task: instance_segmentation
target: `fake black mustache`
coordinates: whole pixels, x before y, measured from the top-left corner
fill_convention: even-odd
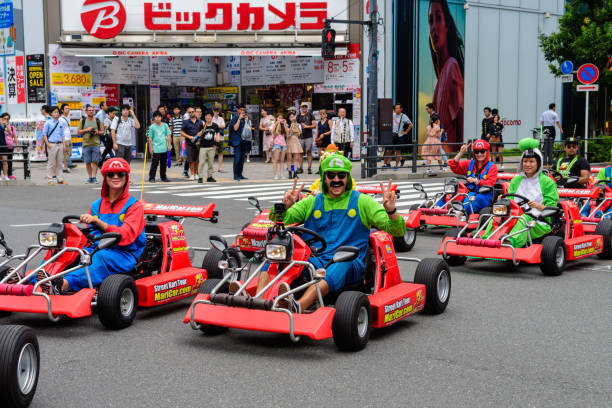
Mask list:
[[[330,184],[330,185],[332,188],[344,186],[344,183],[340,181],[332,181]]]

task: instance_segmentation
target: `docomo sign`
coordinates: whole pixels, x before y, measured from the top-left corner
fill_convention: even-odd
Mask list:
[[[61,24],[63,33],[88,33],[99,39],[110,39],[120,34],[140,34],[149,32],[192,33],[234,32],[243,33],[255,32],[312,31],[321,31],[324,27],[324,20],[332,16],[341,19],[348,18],[348,0],[212,0],[204,1],[182,0],[156,0],[152,1],[132,0],[80,0],[82,7],[75,6],[76,0],[61,0]],[[337,30],[347,29],[338,25]]]

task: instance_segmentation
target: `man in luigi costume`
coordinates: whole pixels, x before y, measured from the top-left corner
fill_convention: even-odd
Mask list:
[[[547,206],[557,206],[559,199],[556,183],[553,179],[542,173],[543,156],[538,148],[539,142],[531,138],[524,138],[519,143],[519,149],[523,151],[518,170],[518,175],[512,178],[508,190],[509,195],[515,193],[530,199],[527,204],[530,208],[529,213],[537,217]],[[551,233],[551,228],[548,223],[538,220],[535,226],[529,232],[533,240]],[[524,247],[528,241],[528,232],[525,231],[509,238],[511,245],[516,248]],[[525,229],[527,224],[534,218],[530,215],[523,214],[512,229],[510,234]],[[485,238],[492,232],[493,226],[491,222],[486,229]],[[518,197],[513,199],[517,201]]]
[[[391,191],[391,179],[387,187],[380,183],[383,196],[382,205],[369,196],[352,189],[354,182],[351,177],[352,163],[342,155],[332,154],[321,163],[319,170],[321,181],[321,192],[315,196],[309,196],[298,202],[304,184],[297,188],[297,180],[294,180],[293,188],[285,193],[283,203],[288,207],[283,219],[285,224],[304,223],[304,227],[323,235],[327,243],[327,250],[308,260],[317,268],[323,268],[340,246],[354,246],[360,249],[358,258],[353,261],[333,264],[327,268],[324,279],[320,283],[320,288],[323,295],[337,291],[346,285],[359,282],[365,270],[364,264],[367,251],[371,226],[385,231],[394,236],[401,236],[405,234],[406,224],[395,208],[396,198],[395,192]],[[298,313],[308,308],[317,298],[316,286],[310,286],[298,301],[289,296],[286,303],[278,306],[289,308]],[[279,295],[291,290],[288,285],[280,284]],[[259,283],[264,284],[269,277],[263,272]],[[271,214],[271,218],[275,218],[275,214]]]
[[[590,165],[585,158],[578,156],[579,140],[573,137],[570,137],[564,141],[564,147],[565,153],[564,157],[559,158],[557,162],[556,171],[560,173],[564,178],[575,177],[580,178],[577,182],[565,185],[568,188],[585,188],[589,182],[591,174],[590,169]]]

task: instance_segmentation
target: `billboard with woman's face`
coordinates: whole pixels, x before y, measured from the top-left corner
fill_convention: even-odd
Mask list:
[[[427,103],[433,103],[440,118],[441,124],[447,136],[447,143],[461,142],[463,138],[464,88],[464,51],[465,13],[463,0],[420,0],[419,9],[418,99],[419,143],[423,142],[426,137],[424,130],[429,123],[429,115],[424,108]]]

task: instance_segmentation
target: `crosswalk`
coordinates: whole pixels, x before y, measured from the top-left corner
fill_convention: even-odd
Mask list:
[[[191,184],[166,186],[161,184],[145,184],[144,189],[144,200],[155,202],[155,196],[164,195],[176,196],[180,204],[180,197],[201,198],[204,204],[212,201],[229,199],[239,201],[247,201],[250,196],[257,197],[264,208],[269,207],[271,203],[278,202],[282,200],[285,191],[291,188],[292,182],[285,181],[275,182],[271,181],[267,183],[231,185],[211,184]],[[414,190],[412,181],[399,181],[395,183],[400,191],[400,196],[395,204],[399,212],[407,210],[413,205],[422,202],[419,191]],[[443,190],[444,182],[428,182],[423,184],[425,190],[430,196]],[[378,186],[380,182],[374,181],[370,182],[361,182],[357,185],[368,186]],[[129,192],[140,193],[140,186],[132,186]],[[376,201],[382,202],[382,197],[375,196]]]

